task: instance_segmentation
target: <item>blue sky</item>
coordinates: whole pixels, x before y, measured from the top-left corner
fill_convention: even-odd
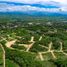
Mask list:
[[[63,12],[67,12],[67,0],[0,0],[0,12],[11,12],[16,11],[21,12],[34,11],[38,11],[43,12],[47,11],[48,12],[60,12],[60,10]]]

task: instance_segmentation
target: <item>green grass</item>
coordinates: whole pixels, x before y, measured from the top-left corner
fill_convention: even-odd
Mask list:
[[[12,61],[8,59],[6,59],[6,67],[19,67],[19,65]]]
[[[0,67],[3,67],[3,55],[2,57],[3,53],[1,47],[0,48]]]

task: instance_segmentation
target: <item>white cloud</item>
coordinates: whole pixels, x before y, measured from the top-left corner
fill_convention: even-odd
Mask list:
[[[51,11],[55,12],[59,12],[59,9],[61,9],[63,11],[67,11],[67,0],[3,0],[1,1],[14,2],[22,3],[31,4],[37,4],[38,3],[44,5],[46,4],[51,5],[59,6],[60,8],[49,8],[51,9],[45,8],[35,7],[28,5],[20,6],[12,5],[14,6],[6,4],[2,6],[2,3],[1,5],[0,3],[0,8],[2,9],[3,9],[4,8],[5,9],[4,10],[13,11],[35,11],[33,10],[38,11],[48,11],[53,12]],[[5,6],[7,6],[5,8],[4,7]],[[3,8],[2,8],[1,7],[3,7]],[[1,10],[0,10],[0,11],[1,11]]]
[[[14,2],[27,3],[41,3],[44,2],[42,3],[52,1],[57,2],[63,4],[67,4],[67,0],[1,0],[4,1]]]
[[[0,11],[4,12],[2,11],[6,12],[7,10],[7,12],[12,11],[20,11],[24,12],[29,11],[35,11],[46,12],[44,11],[51,12],[58,12],[59,11],[59,7],[58,9],[56,8],[50,8],[52,9],[48,8],[45,8],[35,7],[28,5],[21,6],[20,4],[19,6],[6,4],[1,4]]]

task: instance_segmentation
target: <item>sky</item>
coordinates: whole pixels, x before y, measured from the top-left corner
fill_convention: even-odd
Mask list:
[[[67,12],[67,0],[0,0],[0,12],[11,12],[15,11],[20,12],[27,12],[32,11],[45,12]]]

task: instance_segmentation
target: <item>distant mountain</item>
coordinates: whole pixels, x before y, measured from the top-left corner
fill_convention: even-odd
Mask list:
[[[35,16],[67,16],[67,13],[62,13],[64,12],[58,13],[52,12],[54,13],[50,12],[40,12],[30,11],[28,12],[0,12],[0,15],[5,15],[3,14],[8,15],[6,14],[10,15],[8,14],[13,15],[22,15]]]

